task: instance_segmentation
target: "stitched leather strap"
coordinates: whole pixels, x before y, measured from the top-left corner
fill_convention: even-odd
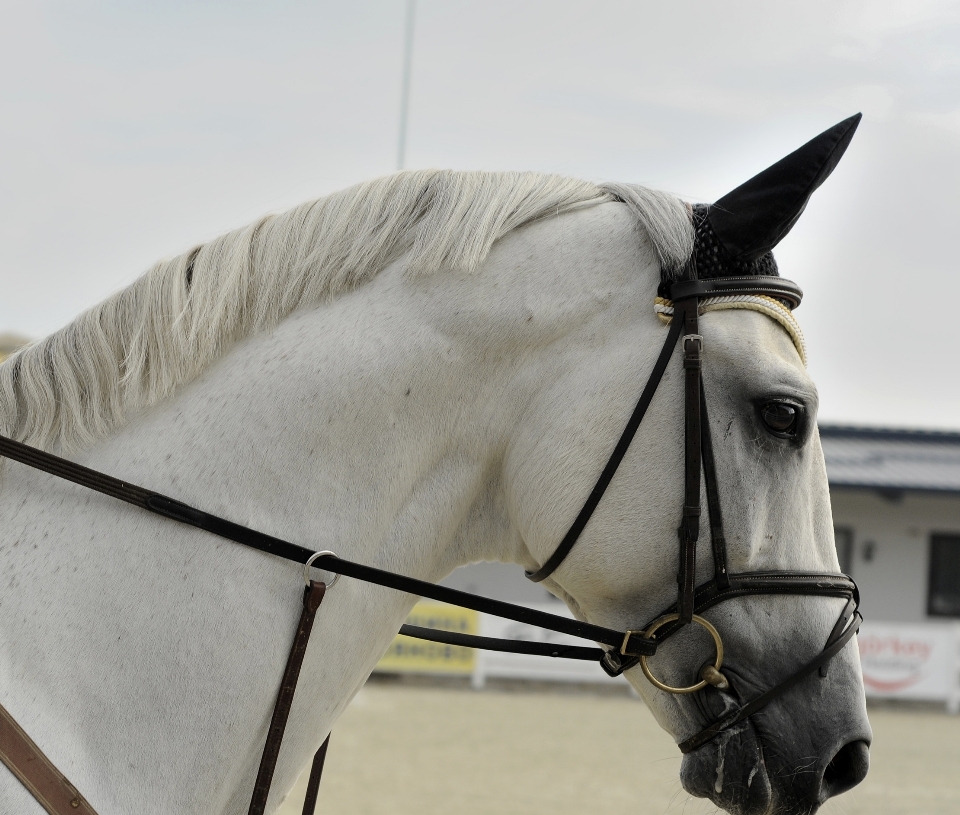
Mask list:
[[[671,299],[674,303],[687,298],[704,298],[714,296],[744,294],[762,294],[784,301],[792,311],[799,306],[803,296],[802,290],[794,282],[778,276],[752,276],[747,276],[704,279],[689,279],[673,282],[668,291]]]
[[[51,815],[98,815],[92,806],[84,799],[73,785],[54,765],[19,725],[4,707],[0,704],[0,759],[44,808]]]
[[[848,599],[848,607],[855,611],[859,603],[859,591],[853,579],[844,574],[784,571],[759,571],[744,573],[731,573],[724,580],[718,576],[697,588],[694,607],[695,613],[700,614],[721,602],[739,597],[763,595],[790,595],[835,597]],[[639,657],[621,656],[617,651],[608,651],[601,662],[601,667],[611,676],[616,676],[639,663]],[[684,625],[677,621],[663,625],[656,633],[655,640],[658,645],[682,629]],[[654,620],[677,612],[676,602],[655,616]],[[845,611],[847,621],[852,612]],[[843,618],[836,623],[839,629]],[[831,638],[839,632],[835,630],[831,634]]]
[[[314,815],[317,801],[320,782],[326,755],[330,739],[330,733],[328,735],[314,757],[312,764],[302,811],[302,815]]]
[[[249,809],[248,815],[264,815],[272,780],[304,657],[317,610],[321,604],[326,588],[325,583],[312,581],[304,591],[303,608],[281,683],[280,689],[271,721]]]

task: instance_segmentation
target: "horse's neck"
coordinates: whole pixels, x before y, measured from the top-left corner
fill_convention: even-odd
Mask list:
[[[434,581],[471,559],[499,559],[534,565],[508,513],[502,465],[512,434],[535,394],[560,374],[565,359],[578,350],[577,331],[599,318],[617,292],[603,277],[585,278],[582,270],[597,247],[550,241],[552,227],[541,225],[505,240],[480,274],[445,274],[410,282],[395,267],[330,304],[296,314],[268,336],[248,339],[179,393],[82,456],[83,462],[263,531],[362,562]],[[103,812],[232,813],[244,810],[303,589],[298,567],[10,465],[0,501],[0,522],[23,547],[3,554],[16,580],[0,616],[9,645],[0,664],[2,701]],[[409,596],[344,579],[323,600],[275,783],[275,796],[282,794],[375,664],[414,601]],[[573,216],[586,229],[605,216],[599,212]],[[619,232],[633,242],[632,223],[620,212]],[[623,267],[628,260],[619,244],[612,252]],[[0,774],[0,801],[10,782]]]

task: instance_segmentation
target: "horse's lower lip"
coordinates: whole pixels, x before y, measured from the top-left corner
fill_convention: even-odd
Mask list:
[[[709,799],[717,806],[734,815],[763,815],[770,810],[772,799],[772,789],[757,736],[752,726],[746,725],[721,734],[717,738],[683,757],[680,775],[683,787],[690,795]]]
[[[853,787],[863,779],[869,765],[869,742],[861,738],[844,745],[827,765],[818,783],[807,789],[791,789],[778,784],[775,792],[757,732],[750,723],[720,736],[684,757],[680,775],[684,789],[693,796],[707,798],[718,807],[733,815],[764,815],[784,804],[790,812],[813,813],[828,799]],[[784,801],[784,796],[793,800]]]

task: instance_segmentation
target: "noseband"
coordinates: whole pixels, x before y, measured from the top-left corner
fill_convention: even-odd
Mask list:
[[[702,300],[753,295],[771,298],[791,310],[799,305],[803,293],[795,283],[773,275],[681,280],[666,288],[674,311],[669,333],[633,414],[591,493],[563,540],[543,566],[526,577],[537,583],[550,576],[569,554],[599,503],[629,447],[658,386],[678,342],[682,347],[684,375],[684,497],[678,534],[679,542],[678,601],[641,629],[627,631],[620,649],[607,651],[600,665],[613,676],[639,663],[645,675],[657,688],[676,694],[693,693],[711,684],[725,691],[730,683],[720,670],[723,658],[722,638],[701,613],[723,601],[750,595],[798,595],[839,597],[848,600],[820,654],[766,692],[678,744],[683,753],[690,752],[745,719],[819,668],[821,677],[826,676],[826,663],[848,643],[860,626],[859,593],[854,580],[843,574],[790,571],[729,572],[712,442],[702,381],[703,338],[698,331]],[[702,625],[714,639],[717,658],[700,671],[700,682],[684,687],[669,686],[654,677],[647,663],[648,654],[631,652],[629,642],[632,634],[659,644],[691,623]],[[699,586],[695,585],[697,548],[701,526],[701,473],[704,481],[714,570],[714,577]],[[799,351],[803,354],[802,340],[791,331]]]
[[[683,753],[690,752],[742,721],[815,671],[826,676],[826,664],[853,638],[861,623],[857,585],[844,574],[783,571],[729,573],[714,458],[701,373],[703,342],[698,323],[702,300],[762,295],[793,309],[803,296],[797,285],[773,275],[677,281],[666,292],[672,301],[673,317],[667,338],[630,419],[592,491],[570,529],[546,563],[527,577],[538,583],[553,573],[572,549],[603,496],[636,433],[678,343],[682,346],[684,377],[684,497],[679,530],[678,600],[643,628],[624,632],[474,595],[339,558],[333,552],[318,552],[237,524],[165,496],[1,436],[0,455],[173,520],[256,549],[305,565],[307,580],[304,607],[278,697],[249,812],[262,815],[314,616],[327,587],[309,580],[309,565],[356,579],[601,643],[606,649],[480,637],[403,625],[399,633],[434,641],[483,649],[598,662],[613,677],[638,664],[654,686],[671,693],[692,693],[710,684],[725,690],[731,685],[721,671],[724,650],[721,635],[701,614],[720,602],[743,596],[787,594],[846,598],[847,602],[821,652],[781,682],[678,744]],[[95,812],[0,705],[0,758],[51,813]],[[716,660],[699,671],[700,681],[687,687],[672,687],[655,678],[646,662],[662,642],[691,623],[702,625],[715,640]],[[698,587],[695,582],[697,549],[701,524],[701,473],[705,489],[715,576]],[[303,813],[312,813],[327,745],[325,740],[315,759]],[[51,805],[43,789],[61,801]]]

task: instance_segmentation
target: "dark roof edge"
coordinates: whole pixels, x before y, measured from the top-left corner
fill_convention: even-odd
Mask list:
[[[960,432],[954,431],[940,431],[915,429],[875,428],[844,425],[825,424],[819,424],[819,434],[825,438],[839,438],[860,439],[880,441],[895,441],[924,442],[941,444],[960,445]]]
[[[837,482],[830,479],[828,473],[828,483],[831,490],[839,489],[860,490],[884,493],[885,492],[919,493],[929,495],[960,495],[960,488],[922,486],[849,482]]]

